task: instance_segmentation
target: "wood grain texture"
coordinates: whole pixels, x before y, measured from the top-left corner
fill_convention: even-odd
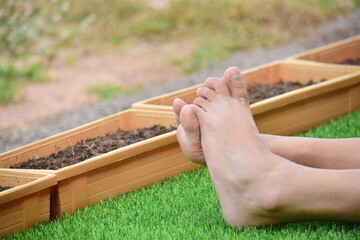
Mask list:
[[[0,169],[1,181],[2,184],[6,185],[7,183],[6,178],[13,188],[0,193],[0,236],[10,233],[28,228],[37,223],[50,220],[50,188],[56,184],[56,179],[55,175],[42,174],[11,170],[4,169]]]
[[[291,135],[302,132],[308,129],[313,128],[324,122],[353,111],[349,107],[349,94],[350,90],[347,88],[337,92],[326,93],[316,96],[288,105],[266,112],[254,116],[255,120],[260,132],[269,134],[284,135]],[[358,98],[356,102],[360,102],[360,98]]]
[[[342,62],[346,60],[360,58],[360,34],[358,36],[340,41],[335,43],[331,44],[318,48],[296,55],[290,58],[319,62],[324,63],[330,63],[334,64]]]

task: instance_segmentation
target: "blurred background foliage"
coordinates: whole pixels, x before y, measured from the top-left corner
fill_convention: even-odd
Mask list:
[[[16,57],[28,54],[43,53],[48,49],[53,42],[49,39],[59,37],[57,30],[60,24],[69,8],[69,4],[66,2],[61,0],[37,1],[22,1],[6,0],[1,2],[0,15],[0,50],[9,57]]]
[[[127,0],[86,0],[2,0],[0,4],[0,49],[1,53],[0,62],[0,86],[11,86],[15,89],[22,84],[9,84],[9,81],[17,81],[23,74],[5,74],[1,72],[22,72],[29,68],[36,69],[38,80],[45,79],[43,68],[56,57],[57,52],[62,49],[80,46],[90,51],[103,48],[120,49],[136,47],[136,41],[144,41],[157,44],[184,39],[192,46],[192,50],[184,56],[171,56],[171,61],[182,66],[185,72],[194,72],[204,68],[211,68],[216,61],[230,56],[233,51],[253,47],[270,47],[281,44],[302,36],[311,28],[315,27],[327,20],[348,13],[360,5],[360,0],[254,0],[250,1],[238,0]],[[7,99],[11,101],[12,97],[3,97],[0,89],[0,99]]]
[[[105,42],[116,45],[136,39],[143,39],[154,42],[162,42],[180,39],[189,39],[195,46],[192,52],[187,56],[177,59],[187,72],[194,72],[202,68],[212,67],[215,61],[226,57],[235,50],[256,47],[269,47],[286,42],[297,37],[304,35],[309,28],[317,26],[327,20],[348,12],[356,7],[356,1],[352,0],[254,0],[250,1],[238,0],[224,0],[220,1],[212,0],[178,0],[160,1],[124,0],[120,1],[108,0],[101,1],[97,0],[91,0],[84,6],[81,1],[74,1],[69,20],[74,23],[86,17],[93,15],[97,18],[88,30],[83,33],[87,39],[92,39],[92,43],[101,43]],[[162,7],[151,7],[148,2],[163,2]]]

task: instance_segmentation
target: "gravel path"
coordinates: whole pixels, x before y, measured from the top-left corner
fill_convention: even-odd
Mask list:
[[[301,52],[320,46],[360,34],[360,9],[345,17],[341,17],[333,21],[329,22],[314,30],[304,39],[285,45],[279,47],[268,49],[255,49],[237,52],[232,58],[218,63],[212,70],[206,71],[174,81],[164,83],[144,85],[144,91],[140,94],[131,96],[121,97],[110,101],[99,103],[79,109],[73,112],[67,113],[55,118],[47,120],[36,126],[31,129],[0,132],[0,153],[67,130],[128,108],[135,102],[152,97],[201,83],[209,76],[221,76],[226,68],[233,65],[238,67],[243,70],[276,60],[280,60]]]

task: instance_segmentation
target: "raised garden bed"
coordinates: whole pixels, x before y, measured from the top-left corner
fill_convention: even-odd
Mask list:
[[[145,140],[92,158],[88,160],[57,170],[40,170],[38,171],[56,174],[58,183],[52,194],[53,205],[52,218],[62,216],[65,212],[72,213],[76,210],[104,199],[113,197],[117,195],[152,183],[177,174],[184,171],[197,168],[199,166],[187,160],[183,155],[176,139],[176,131]],[[132,130],[144,127],[150,127],[156,124],[168,126],[177,124],[173,113],[141,110],[127,110],[60,134],[0,155],[0,167],[5,168],[31,159],[35,156],[47,156],[85,139],[104,135],[119,129]]]
[[[19,172],[11,170],[0,169],[0,186],[5,187],[3,186],[9,187],[0,192],[0,236],[9,233],[11,233],[28,228],[39,222],[48,221],[50,218],[50,188],[56,185],[56,179],[55,175],[47,174],[24,172]]]
[[[344,40],[325,46],[308,51],[292,57],[294,59],[310,61],[321,63],[332,64],[342,64],[356,66],[360,68],[360,36],[355,37]]]
[[[288,61],[275,62],[257,67],[243,72],[243,75],[248,87],[257,84],[270,84],[283,80],[284,82],[295,81],[305,84],[310,80],[319,83],[286,93],[252,104],[251,109],[258,127],[261,132],[270,134],[287,135],[295,134],[316,126],[331,119],[352,111],[360,107],[360,69],[355,67],[341,66],[328,66],[308,63],[303,61],[299,62],[295,60],[286,60]],[[132,107],[136,109],[147,109],[167,111],[172,111],[172,103],[175,98],[180,98],[190,103],[196,98],[196,89],[203,84],[167,94],[133,104]],[[320,82],[325,79],[328,81]]]

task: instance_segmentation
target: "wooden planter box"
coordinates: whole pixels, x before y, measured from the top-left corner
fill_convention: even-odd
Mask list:
[[[257,83],[272,83],[280,80],[287,81],[298,81],[304,83],[311,79],[316,82],[318,82],[325,77],[329,81],[323,82],[261,101],[251,105],[252,112],[260,132],[269,134],[290,135],[309,129],[338,116],[348,113],[360,107],[360,74],[359,69],[355,67],[314,64],[303,61],[289,60],[281,62],[275,62],[251,69],[243,72],[244,78],[248,86]],[[172,103],[175,98],[180,98],[184,100],[188,103],[192,102],[196,96],[196,89],[202,85],[197,85],[192,87],[153,98],[133,104],[132,107],[136,109],[149,109],[167,111],[172,111]]]
[[[360,58],[360,36],[355,37],[344,40],[325,46],[308,51],[292,57],[294,59],[310,61],[321,63],[334,64],[338,64],[346,60]],[[359,67],[360,69],[360,66],[356,66]]]
[[[10,170],[0,169],[0,186],[9,186],[13,188],[0,192],[0,236],[28,228],[39,222],[48,221],[50,218],[50,188],[56,185],[56,179],[55,175],[49,174],[33,173],[19,172]]]
[[[191,162],[184,157],[178,144],[175,131],[121,148],[74,165],[57,170],[45,170],[41,172],[50,172],[56,175],[58,183],[53,193],[53,217],[61,217],[64,212],[71,213],[79,209],[104,199],[113,197],[119,194],[148,185],[165,178],[170,177],[187,170],[198,168],[200,166]],[[51,154],[72,145],[81,140],[103,135],[120,128],[130,130],[145,127],[149,127],[155,124],[170,125],[177,126],[174,113],[138,110],[127,110],[60,134],[28,145],[0,155],[0,167],[7,168],[13,164],[28,160],[35,155],[44,156]]]

